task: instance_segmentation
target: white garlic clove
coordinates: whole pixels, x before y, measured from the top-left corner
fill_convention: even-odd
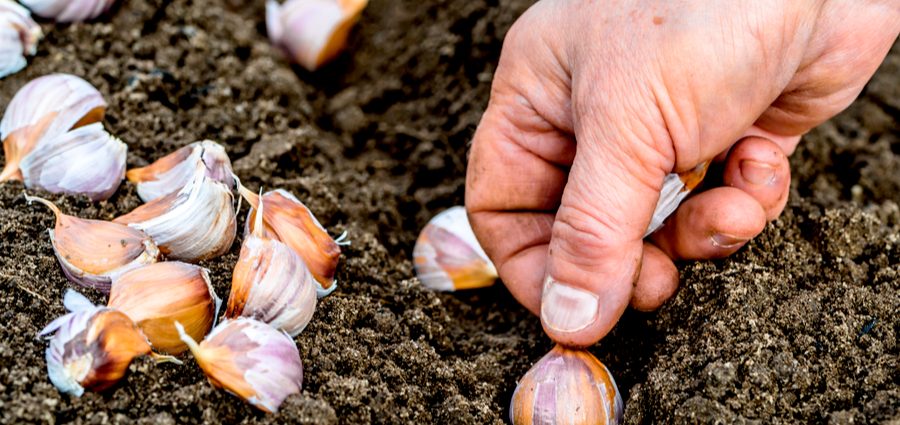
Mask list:
[[[513,395],[510,408],[510,422],[515,425],[578,424],[614,425],[621,422],[624,411],[624,404],[613,377],[602,363],[587,351],[570,349],[558,345],[533,366],[519,382]]]
[[[67,278],[74,283],[99,290],[103,292],[109,292],[111,281],[116,277],[128,271],[157,261],[159,250],[149,236],[139,230],[121,224],[105,221],[84,219],[64,214],[51,202],[41,198],[25,195],[28,202],[38,202],[45,205],[53,211],[56,217],[55,228],[48,231],[54,251]]]
[[[644,236],[648,236],[663,226],[667,218],[676,211],[681,202],[703,181],[710,162],[705,162],[700,164],[692,170],[684,173],[669,173],[664,180],[658,201],[653,214],[651,218],[651,222]]]
[[[335,58],[345,47],[350,31],[359,18],[369,0],[289,0],[281,5],[275,0],[269,0],[266,5],[266,19],[268,35],[273,44],[285,50],[293,60],[312,72],[325,63]]]
[[[293,336],[300,334],[311,319],[316,306],[316,283],[312,275],[301,257],[284,243],[264,236],[262,221],[265,212],[255,215],[256,225],[253,232],[245,238],[238,261],[234,269],[231,290],[225,318],[250,317],[264,322]],[[260,210],[265,211],[264,198],[259,203]]]
[[[104,130],[102,124],[95,123],[71,131],[43,142],[20,162],[20,168],[26,187],[42,189],[54,193],[79,194],[84,195],[95,201],[108,199],[116,190],[124,177],[127,147],[122,141],[112,136]]]
[[[303,370],[299,352],[293,340],[285,333],[257,320],[248,318],[225,319],[198,345],[184,330],[180,323],[175,323],[183,340],[190,348],[198,364],[207,376],[213,386],[222,388],[266,412],[275,412],[287,396],[300,392],[302,386]]]
[[[10,75],[19,71],[27,65],[26,56],[33,56],[36,52],[37,43],[43,36],[41,28],[31,17],[29,11],[11,0],[0,0],[0,78]]]
[[[236,219],[232,193],[226,185],[207,177],[206,168],[203,164],[197,164],[192,180],[179,191],[161,197],[139,207],[130,213],[116,218],[114,222],[128,225],[145,232],[156,242],[161,251],[170,259],[192,262],[196,262],[220,256],[229,250],[236,235]]]
[[[101,121],[107,105],[102,96],[91,84],[76,76],[65,74],[52,74],[32,80],[19,90],[8,105],[0,123],[0,136],[3,140],[6,163],[0,177],[0,181],[12,179],[22,180],[22,176],[19,167],[19,162],[44,140],[52,139],[74,128]]]
[[[143,201],[147,202],[179,190],[187,184],[193,177],[197,164],[203,164],[210,179],[224,183],[230,188],[234,186],[234,181],[231,163],[224,148],[214,141],[206,140],[199,142],[195,142],[171,153],[144,167],[128,170],[126,178],[137,185],[138,194]]]
[[[123,377],[133,359],[141,355],[150,354],[150,345],[135,324],[124,314],[112,309],[95,306],[82,295],[70,289],[65,296],[64,302],[70,313],[56,319],[39,332],[39,336],[54,334],[46,351],[46,360],[50,379],[59,391],[80,397],[85,390],[101,391],[113,385]]]
[[[62,23],[81,22],[95,18],[106,11],[114,4],[116,0],[20,0],[24,5],[33,11],[36,15]]]
[[[498,275],[495,267],[479,244],[470,225],[464,207],[457,206],[444,211],[432,218],[419,235],[413,250],[413,258],[417,277],[428,288],[440,291],[450,291],[479,288],[492,285],[496,280]]]

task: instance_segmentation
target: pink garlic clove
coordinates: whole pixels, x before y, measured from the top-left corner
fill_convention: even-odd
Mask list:
[[[229,187],[233,187],[235,182],[230,160],[224,148],[214,141],[206,140],[199,142],[194,142],[171,153],[144,167],[128,170],[126,177],[137,186],[138,194],[144,202],[148,202],[181,189],[192,180],[197,164],[201,163],[205,166],[207,175],[210,179],[224,183]]]
[[[80,22],[95,18],[109,9],[114,4],[116,0],[20,0],[24,5],[33,11],[36,15],[63,23]]]
[[[41,28],[31,17],[29,11],[11,0],[0,0],[0,78],[16,73],[27,65],[26,56],[33,56],[36,52],[37,43],[43,36]]]
[[[273,44],[282,48],[293,60],[312,72],[325,63],[335,58],[345,47],[350,31],[367,5],[368,0],[289,0],[280,6],[276,0],[269,0],[267,4],[266,19],[268,33]]]
[[[485,287],[492,285],[497,279],[497,270],[479,244],[469,223],[464,207],[457,206],[444,211],[432,218],[419,235],[413,251],[413,257],[416,274],[422,284],[430,289],[440,291],[452,291]]]

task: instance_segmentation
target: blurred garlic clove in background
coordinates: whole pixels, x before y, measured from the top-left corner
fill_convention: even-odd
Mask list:
[[[57,22],[64,23],[80,22],[92,19],[97,17],[106,11],[114,4],[116,0],[20,0],[25,6],[32,10],[35,14],[44,18],[52,19]]]
[[[468,220],[465,208],[461,206],[455,206],[434,216],[421,232],[414,247],[413,257],[417,278],[428,288],[439,291],[452,291],[492,286],[498,277],[497,270],[484,251],[476,238]]]
[[[28,10],[11,0],[0,0],[0,79],[23,69],[27,64],[26,56],[32,56],[36,53],[37,43],[43,36],[41,28],[32,18]]]
[[[281,48],[296,62],[308,70],[313,71],[325,63],[334,59],[345,48],[350,31],[359,18],[369,0],[289,0],[282,4],[275,0],[269,0],[266,5],[266,21],[268,35],[273,44]]]
[[[7,106],[0,124],[0,136],[3,140],[6,163],[0,175],[0,181],[23,179],[18,165],[42,140],[52,139],[74,128],[101,121],[104,116],[107,104],[97,89],[81,78],[66,74],[52,74],[32,80],[20,89]]]
[[[183,340],[190,348],[199,366],[204,372],[213,386],[222,388],[266,412],[276,412],[286,396],[300,392],[303,378],[303,368],[298,349],[292,339],[285,333],[253,318],[225,319],[199,344],[184,332],[184,328],[180,324],[175,323]]]
[[[224,148],[214,141],[206,140],[199,142],[195,142],[181,148],[161,158],[147,166],[129,170],[126,174],[129,181],[136,184],[139,196],[145,203],[179,190],[191,181],[198,163],[205,165],[207,175],[210,179],[224,183],[230,188],[234,186],[234,180],[231,162]]]
[[[26,201],[42,203],[52,210],[56,218],[55,228],[48,231],[54,252],[67,278],[75,284],[96,289],[108,294],[113,278],[128,271],[157,261],[159,250],[150,237],[141,231],[122,224],[98,220],[83,219],[62,213],[54,203],[44,199],[26,195]]]
[[[160,262],[132,270],[117,277],[112,284],[108,306],[125,314],[135,322],[149,341],[154,350],[174,355],[185,351],[188,347],[180,338],[174,324],[178,322],[184,325],[187,334],[196,339],[202,339],[212,328],[221,302],[212,288],[207,270],[195,265],[178,262]]]

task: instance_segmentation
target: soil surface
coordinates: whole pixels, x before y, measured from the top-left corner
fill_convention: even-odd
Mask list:
[[[209,384],[188,354],[182,366],[137,359],[124,382],[108,392],[76,398],[60,395],[46,377],[45,342],[35,338],[39,329],[64,312],[60,298],[69,285],[55,260],[46,231],[54,222],[47,208],[25,205],[21,183],[0,183],[0,422],[158,423],[219,422],[276,423],[503,423],[516,380],[551,347],[537,320],[516,304],[503,286],[457,294],[435,294],[424,289],[413,276],[410,254],[418,231],[434,213],[462,202],[467,144],[484,109],[505,31],[531,2],[514,0],[372,1],[350,41],[352,53],[314,74],[292,66],[266,40],[263,3],[234,0],[126,0],[95,22],[67,26],[41,23],[47,35],[26,70],[0,81],[0,110],[29,79],[56,71],[80,75],[98,87],[109,102],[106,128],[129,145],[128,167],[140,166],[194,140],[213,139],[225,145],[243,182],[251,188],[284,188],[301,197],[334,236],[347,230],[351,237],[338,272],[339,290],[322,300],[308,329],[296,338],[306,370],[303,393],[288,398],[277,415],[266,415]],[[612,334],[593,350],[614,374],[625,399],[627,423],[880,423],[900,420],[900,150],[900,50],[897,46],[861,97],[848,111],[809,134],[793,158],[793,194],[784,215],[748,246],[730,259],[684,264],[681,292],[653,315],[628,312]],[[111,200],[95,204],[84,198],[39,193],[56,201],[64,211],[81,217],[111,219],[140,205],[134,186],[125,183]],[[226,298],[241,238],[226,256],[207,262],[218,294]],[[94,302],[105,302],[100,292],[84,291]]]

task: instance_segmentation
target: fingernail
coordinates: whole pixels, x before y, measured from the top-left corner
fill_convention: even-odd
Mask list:
[[[726,249],[733,248],[737,247],[747,242],[748,240],[725,234],[713,234],[710,238],[712,245],[718,248],[722,248]]]
[[[775,179],[775,167],[768,164],[752,160],[742,160],[740,163],[740,171],[744,180],[756,185],[771,185]]]
[[[546,326],[560,332],[574,332],[585,328],[597,321],[599,313],[599,297],[593,293],[561,283],[549,276],[544,284],[541,309],[541,316]]]

